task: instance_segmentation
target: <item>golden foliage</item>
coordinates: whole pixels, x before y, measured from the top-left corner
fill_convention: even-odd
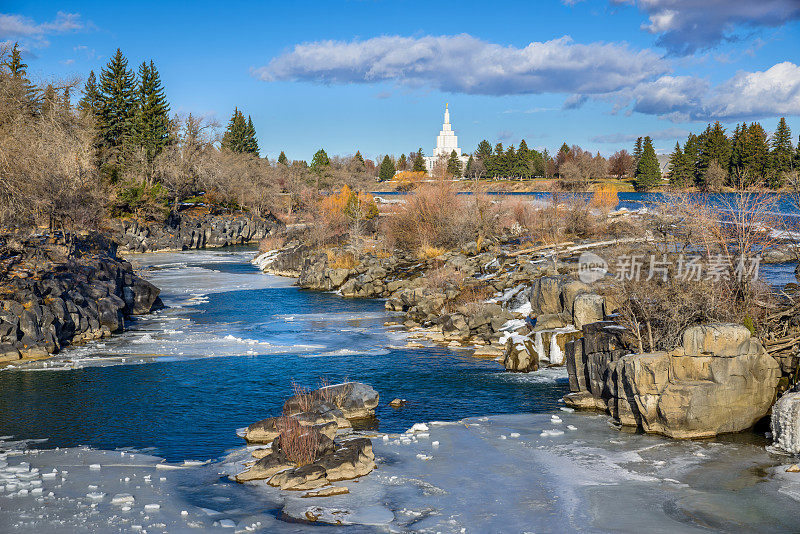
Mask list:
[[[399,191],[410,191],[416,188],[425,178],[427,176],[425,172],[402,171],[395,176],[392,181],[396,183],[396,189]]]
[[[618,204],[619,200],[616,188],[612,185],[600,185],[594,192],[590,201],[590,205],[594,208],[598,208],[604,210],[613,210]]]

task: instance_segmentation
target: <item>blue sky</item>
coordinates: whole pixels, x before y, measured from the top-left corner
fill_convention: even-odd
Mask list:
[[[430,154],[440,126],[444,103],[449,101],[452,121],[463,150],[472,152],[481,139],[515,145],[524,137],[529,146],[557,149],[563,141],[606,154],[631,146],[635,136],[651,134],[659,151],[667,152],[690,131],[700,131],[708,121],[719,120],[729,127],[740,120],[758,120],[771,133],[781,115],[787,117],[796,143],[800,128],[800,4],[797,0],[582,0],[503,2],[356,1],[254,2],[24,2],[6,0],[0,8],[0,41],[21,41],[33,79],[85,77],[92,68],[97,72],[119,46],[134,67],[144,60],[156,61],[173,111],[214,115],[224,125],[237,105],[253,118],[263,153],[273,158],[283,149],[291,159],[309,159],[317,147],[342,156],[360,150],[366,157],[422,149]]]

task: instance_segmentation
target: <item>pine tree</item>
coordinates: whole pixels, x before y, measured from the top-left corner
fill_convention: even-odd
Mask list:
[[[81,112],[89,116],[95,117],[99,115],[101,102],[101,97],[99,89],[96,82],[95,72],[91,70],[83,89],[82,96],[78,104],[78,108]]]
[[[793,150],[791,138],[791,131],[786,122],[785,118],[781,117],[772,139],[771,166],[777,174],[792,171],[794,167],[793,160]]]
[[[420,147],[415,155],[413,163],[412,172],[427,172],[427,167],[423,155],[422,149]]]
[[[472,176],[475,172],[475,160],[473,156],[474,155],[470,155],[465,169],[464,176],[468,177]]]
[[[450,155],[448,160],[447,169],[447,173],[455,178],[459,178],[462,176],[462,172],[461,163],[455,150],[453,150]]]
[[[701,181],[701,177],[698,163],[700,154],[700,140],[698,136],[690,133],[685,144],[683,149],[684,157],[684,167],[690,183],[694,183],[696,185],[700,185]]]
[[[311,168],[317,172],[321,172],[330,165],[330,161],[328,156],[324,149],[320,149],[314,154],[311,165]]]
[[[6,68],[10,77],[17,82],[15,86],[11,88],[16,94],[3,95],[11,102],[16,101],[31,114],[35,114],[39,106],[35,88],[27,77],[27,67],[29,66],[22,61],[21,52],[17,42],[12,49],[9,57],[1,66]]]
[[[769,147],[766,133],[759,123],[754,122],[750,124],[743,133],[744,139],[744,145],[742,154],[741,169],[745,172],[742,176],[746,177],[746,182],[741,184],[732,184],[736,186],[745,187],[760,181],[765,181],[775,187],[774,181],[767,174],[769,159]]]
[[[139,82],[137,92],[137,104],[134,125],[134,140],[143,152],[147,163],[150,167],[155,159],[170,142],[170,127],[169,108],[157,69],[151,59],[149,65],[144,61],[139,68]]]
[[[703,139],[699,161],[699,168],[704,174],[711,162],[716,162],[723,170],[727,170],[730,164],[731,152],[730,142],[725,133],[725,130],[719,122],[715,122],[713,126],[708,126],[703,135]]]
[[[635,143],[633,154],[634,160],[634,168],[638,168],[638,164],[643,154],[642,137],[638,137]]]
[[[670,184],[676,187],[687,187],[692,183],[686,167],[686,162],[684,154],[679,143],[677,142],[674,150],[670,157],[669,164],[669,176]]]
[[[390,157],[387,154],[383,159],[380,168],[379,173],[379,177],[380,181],[386,181],[391,180],[394,176],[396,171],[394,163]]]
[[[248,137],[248,126],[243,114],[238,108],[235,108],[234,113],[229,122],[221,142],[222,149],[237,153],[242,153],[246,152]]]
[[[281,151],[277,161],[280,164],[284,165],[288,165],[289,164],[288,159],[283,151]]]
[[[745,150],[745,141],[747,134],[747,124],[743,122],[741,126],[737,124],[731,137],[731,156],[729,166],[729,172],[733,174],[740,171],[744,165],[743,161]]]
[[[492,148],[490,144],[487,140],[482,140],[479,144],[475,153],[475,157],[479,160],[483,161],[485,165],[492,154]]]
[[[114,56],[100,73],[100,102],[98,120],[98,134],[100,147],[102,152],[101,161],[112,166],[109,170],[111,180],[115,181],[124,161],[124,152],[130,145],[134,130],[134,120],[136,112],[135,74],[128,68],[128,62],[118,47]]]
[[[251,154],[257,157],[260,157],[259,148],[256,136],[256,132],[251,118],[248,114],[248,118],[244,136],[244,143],[243,152]]]
[[[397,166],[398,170],[399,170],[403,171],[407,169],[407,159],[405,154],[401,154],[398,160]]]
[[[635,176],[635,188],[639,191],[646,191],[660,184],[662,177],[658,160],[653,147],[651,138],[648,136],[644,138],[641,157],[637,166]]]

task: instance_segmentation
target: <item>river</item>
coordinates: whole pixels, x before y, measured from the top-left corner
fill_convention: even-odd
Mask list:
[[[749,433],[717,440],[674,441],[648,435],[623,433],[609,426],[607,416],[564,412],[558,399],[568,390],[563,368],[524,374],[506,373],[497,362],[472,358],[469,353],[437,347],[406,348],[406,333],[387,322],[395,318],[379,300],[344,299],[332,293],[301,291],[288,279],[264,275],[249,264],[253,250],[223,249],[193,252],[134,255],[129,258],[144,276],[161,288],[166,309],[133,321],[121,336],[67,349],[55,358],[0,371],[0,532],[307,532],[320,527],[286,521],[286,514],[307,507],[312,500],[284,495],[264,485],[238,485],[228,479],[249,455],[235,431],[254,421],[278,413],[294,382],[313,388],[321,376],[333,382],[348,378],[372,384],[381,395],[374,445],[379,468],[357,483],[348,483],[351,493],[322,502],[321,506],[340,506],[341,517],[360,526],[327,529],[332,532],[414,531],[431,532],[617,531],[621,532],[798,531],[800,523],[790,511],[800,498],[800,479],[782,471],[787,458],[769,449],[763,435]],[[429,434],[404,438],[404,430],[421,421],[432,422]],[[409,400],[399,411],[386,404],[395,396]]]

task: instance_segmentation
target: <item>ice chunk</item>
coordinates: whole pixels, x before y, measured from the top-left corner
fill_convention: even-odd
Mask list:
[[[160,504],[152,503],[144,505],[144,510],[147,512],[152,512],[160,510]]]
[[[135,502],[135,499],[133,495],[126,493],[122,493],[116,494],[112,497],[111,503],[116,505],[131,504]]]
[[[91,492],[86,495],[86,496],[89,500],[96,501],[104,500],[103,499],[106,494],[102,492]]]
[[[425,423],[415,423],[407,432],[407,433],[412,434],[418,432],[428,432],[429,428],[427,424]]]
[[[236,526],[235,522],[233,520],[229,519],[224,519],[219,521],[219,523],[220,527],[227,528],[235,528]]]
[[[99,464],[91,464],[89,467],[90,470],[99,470],[101,469],[101,465]]]

